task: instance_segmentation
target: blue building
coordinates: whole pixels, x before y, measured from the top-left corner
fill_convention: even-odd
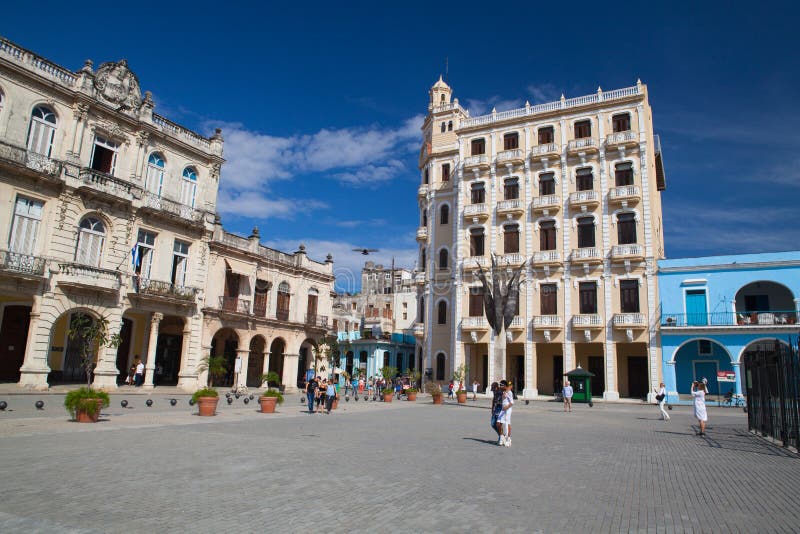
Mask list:
[[[742,364],[747,353],[774,344],[776,340],[787,344],[790,336],[796,337],[800,329],[798,322],[800,306],[800,251],[659,260],[658,282],[661,301],[660,336],[663,375],[669,402],[675,403],[688,398],[692,381],[706,377],[710,394],[742,393]],[[719,373],[729,374],[719,378]],[[725,381],[729,376],[733,381]]]
[[[379,369],[385,366],[396,367],[401,373],[407,369],[413,369],[415,365],[415,345],[416,341],[413,336],[398,333],[392,334],[391,339],[376,339],[360,338],[360,336],[351,336],[348,344],[347,338],[339,340],[341,350],[345,353],[340,365],[351,377],[356,372],[360,372],[366,379],[380,374]],[[339,385],[344,386],[344,377],[340,376]]]

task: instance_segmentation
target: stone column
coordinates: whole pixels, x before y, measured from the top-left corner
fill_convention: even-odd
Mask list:
[[[145,378],[143,387],[151,390],[154,386],[154,378],[157,343],[159,332],[160,323],[163,318],[163,313],[153,312],[151,319],[148,346],[145,363]]]
[[[20,369],[20,386],[42,390],[49,389],[47,379],[50,369],[48,364],[49,344],[49,335],[52,328],[52,322],[41,319],[41,296],[34,294],[32,308],[30,314],[28,333],[23,364]]]
[[[606,364],[605,369],[606,373],[605,386],[605,391],[603,395],[604,400],[609,400],[614,401],[619,400],[619,393],[617,389],[617,378],[616,374],[617,364],[617,359],[616,352],[617,344],[608,342],[604,344],[605,360]],[[610,337],[610,333],[606,334]],[[610,330],[608,327],[606,330]]]
[[[287,354],[284,354],[283,374],[282,382],[285,387],[285,392],[293,392],[297,390],[297,370],[299,359],[299,354]]]
[[[239,348],[241,349],[237,349],[237,357],[241,359],[241,366],[240,371],[237,376],[236,382],[235,386],[244,386],[246,387],[249,357],[250,351],[249,349],[243,349]]]
[[[116,366],[117,347],[106,346],[100,349],[97,359],[97,363],[94,372],[93,386],[97,388],[110,389],[116,389],[119,372]],[[107,334],[110,336],[115,334],[119,334],[122,324],[121,312],[109,317],[107,328]]]
[[[182,342],[180,364],[178,376],[178,388],[188,391],[192,391],[200,387],[196,368],[188,369],[188,365],[191,346],[191,333],[192,329],[191,322],[192,318],[186,318],[182,335]]]
[[[666,400],[670,403],[676,403],[679,399],[677,391],[677,387],[675,365],[675,361],[666,361],[663,370],[665,387],[667,394]]]
[[[525,387],[523,391],[523,397],[526,399],[531,399],[539,395],[537,386],[538,382],[537,375],[537,362],[535,344],[531,342],[525,342]]]

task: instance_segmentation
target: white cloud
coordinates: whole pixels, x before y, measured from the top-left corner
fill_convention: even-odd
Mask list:
[[[267,197],[264,193],[250,190],[242,191],[224,190],[219,193],[217,204],[217,210],[222,214],[234,217],[247,217],[259,220],[272,218],[287,219],[294,219],[298,214],[320,209],[327,209],[328,205],[323,202],[311,199],[292,199]]]
[[[532,96],[533,100],[532,104],[541,104],[555,101],[560,99],[562,92],[558,90],[554,84],[548,83],[541,84],[532,84],[527,87],[528,93]]]
[[[376,187],[387,181],[392,179],[406,169],[403,163],[398,160],[390,160],[384,165],[375,165],[369,164],[350,172],[338,173],[334,175],[340,182],[356,186]]]
[[[297,250],[300,243],[304,243],[309,258],[321,261],[330,253],[334,260],[334,273],[336,277],[336,286],[338,291],[356,292],[360,287],[360,273],[365,262],[369,261],[389,267],[394,259],[396,267],[414,268],[417,257],[418,248],[384,248],[376,253],[371,253],[365,256],[351,249],[367,246],[363,243],[353,243],[342,241],[319,240],[313,239],[285,240],[275,240],[266,242],[267,246],[281,250],[292,251]]]

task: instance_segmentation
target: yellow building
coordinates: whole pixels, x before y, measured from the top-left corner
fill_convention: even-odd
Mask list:
[[[560,386],[563,374],[579,365],[594,373],[593,394],[611,400],[626,397],[644,397],[659,383],[660,367],[654,329],[657,308],[656,261],[664,256],[660,192],[665,184],[658,137],[654,137],[646,84],[639,82],[632,87],[568,99],[473,117],[452,98],[452,90],[441,78],[431,89],[419,161],[422,182],[419,188],[420,224],[417,234],[421,272],[417,277],[423,324],[415,328],[426,363],[436,381],[447,381],[462,362],[469,367],[469,383],[476,379],[482,387],[508,377],[523,396],[550,395]],[[474,275],[478,267],[489,268],[492,254],[511,270],[523,265],[519,310],[507,333],[506,361],[494,361],[494,338],[483,311],[481,284]]]
[[[76,314],[107,319],[109,333],[121,333],[122,345],[95,351],[94,385],[111,389],[124,380],[135,357],[140,356],[146,364],[145,387],[174,385],[191,391],[206,381],[197,368],[212,345],[216,329],[229,323],[218,307],[225,287],[225,263],[253,266],[250,300],[258,296],[261,268],[284,273],[297,298],[304,299],[312,281],[321,297],[317,314],[328,316],[333,283],[332,260],[320,265],[305,258],[305,254],[286,255],[249,240],[243,252],[234,238],[222,231],[215,214],[223,150],[221,131],[207,139],[155,113],[151,93],[142,93],[138,79],[124,60],[94,67],[90,60],[75,73],[6,40],[0,38],[0,236],[0,380],[42,389],[54,384],[86,382],[80,363],[81,342],[69,339],[66,329]],[[235,325],[246,348],[253,332],[278,336],[278,326],[291,332],[283,337],[290,353],[299,354],[301,337],[316,335],[322,326],[282,300],[291,315],[277,325],[250,312],[235,319],[250,326]],[[296,368],[291,372],[282,373],[288,387],[294,387]]]

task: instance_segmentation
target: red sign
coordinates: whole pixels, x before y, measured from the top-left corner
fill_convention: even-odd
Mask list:
[[[717,380],[720,382],[735,382],[735,373],[732,371],[717,371]]]

